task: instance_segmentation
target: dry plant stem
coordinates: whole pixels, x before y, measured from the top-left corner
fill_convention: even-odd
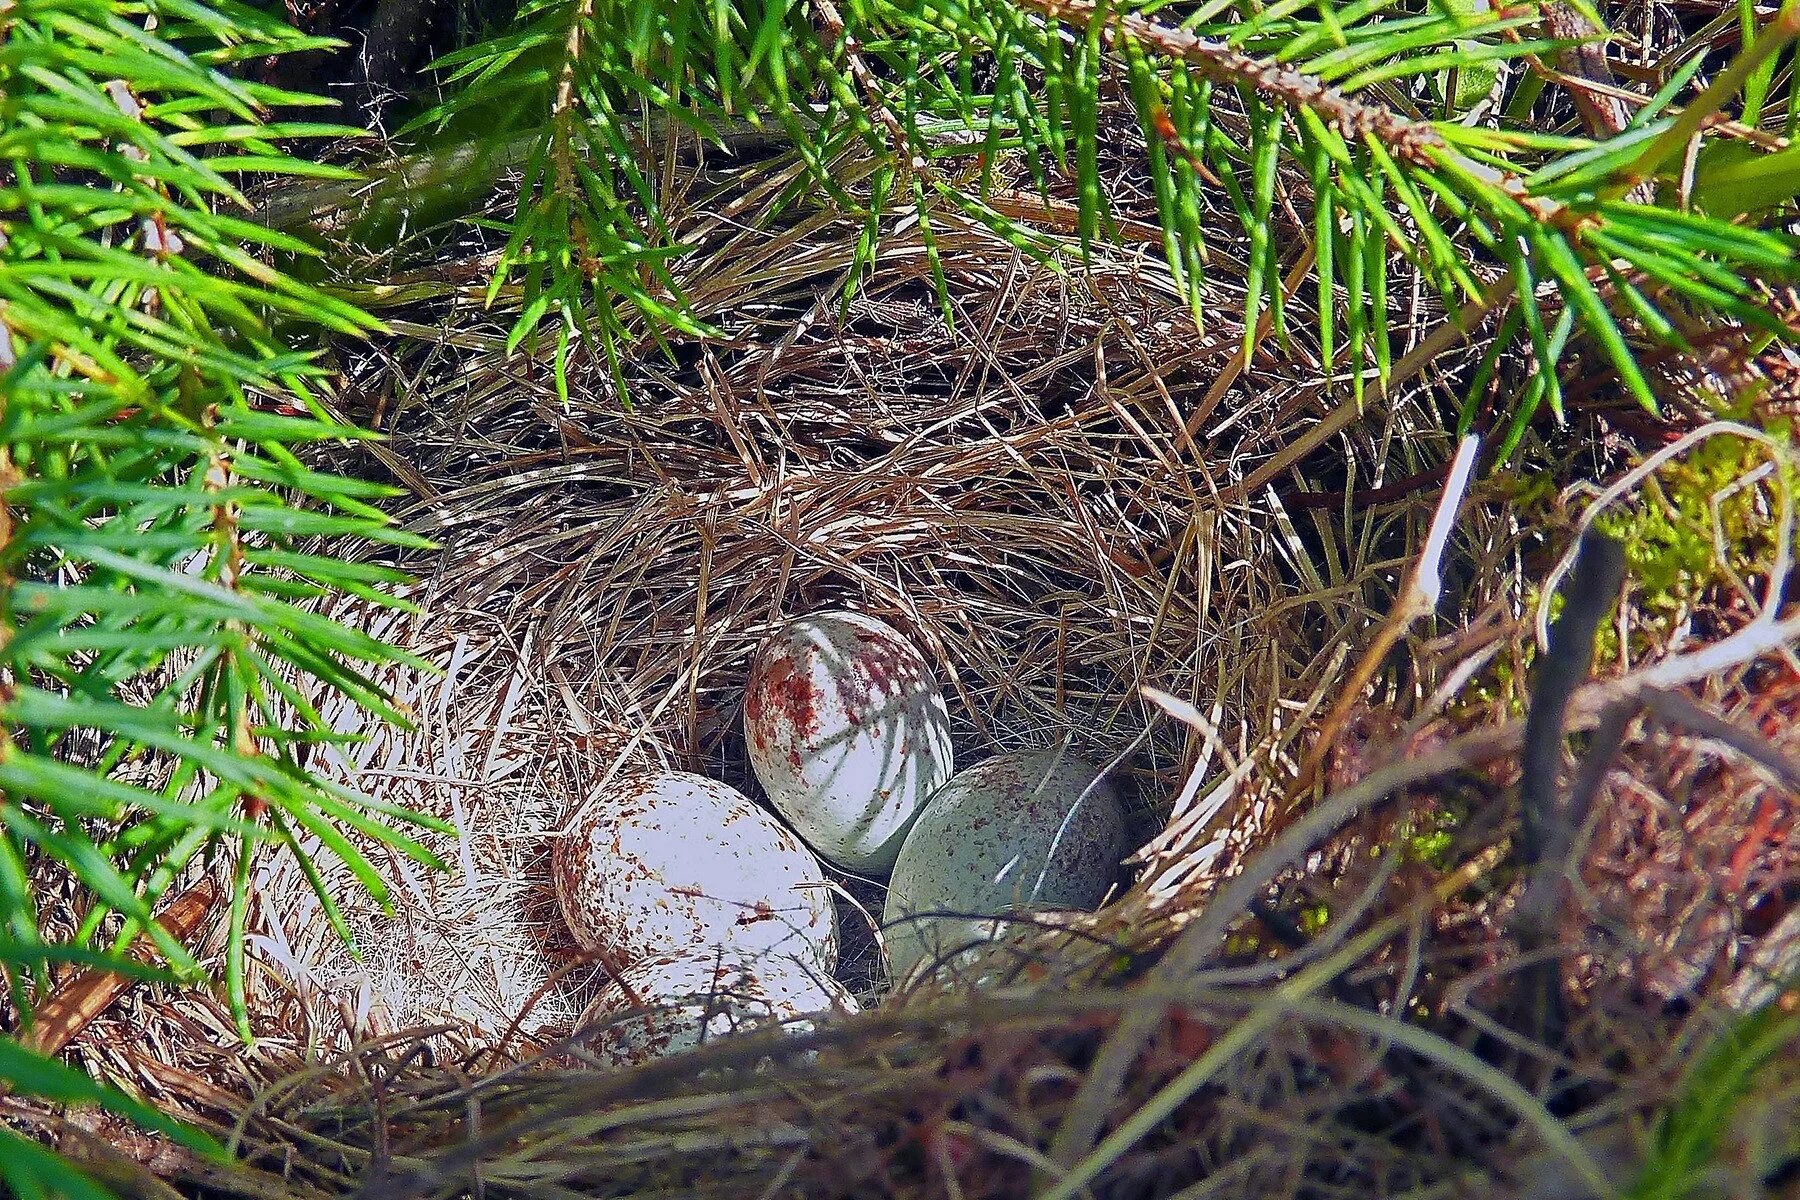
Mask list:
[[[1590,684],[1578,693],[1572,706],[1571,729],[1592,727],[1598,715],[1609,705],[1626,699],[1647,704],[1645,697],[1664,691],[1670,691],[1752,662],[1772,653],[1789,651],[1793,643],[1800,639],[1800,614],[1783,621],[1752,624],[1723,641],[1686,654],[1678,654],[1614,680]]]
[[[1583,43],[1557,53],[1557,62],[1563,74],[1569,77],[1564,83],[1591,134],[1610,137],[1622,133],[1629,123],[1630,113],[1622,100],[1608,93],[1615,89],[1616,82],[1602,47],[1593,43],[1603,34],[1589,19],[1567,3],[1559,0],[1546,6],[1545,19],[1546,31],[1552,39]],[[1582,86],[1583,82],[1594,85],[1592,89]]]
[[[183,1200],[181,1193],[158,1177],[152,1170],[123,1152],[104,1136],[64,1122],[48,1126],[56,1137],[56,1150],[106,1191],[100,1193],[141,1200]]]
[[[445,1118],[470,1112],[488,1094],[496,1111],[505,1106],[504,1092],[488,1079],[394,1107],[389,1116],[427,1129],[424,1140],[402,1148],[404,1173],[366,1175],[361,1194],[373,1198],[452,1193],[475,1172],[492,1181],[484,1165],[504,1159],[542,1184],[555,1182],[557,1151],[608,1132],[676,1113],[753,1111],[765,1099],[790,1095],[789,1085],[745,1086],[717,1093],[669,1095],[667,1089],[702,1072],[746,1070],[765,1058],[791,1058],[836,1046],[869,1045],[883,1037],[910,1032],[941,1032],[947,1022],[966,1022],[998,1035],[1015,1028],[1029,1035],[1048,1020],[1149,1011],[1163,1019],[1171,1007],[1240,1013],[1266,1027],[1270,1017],[1266,988],[1220,989],[1198,980],[1176,990],[1079,989],[1052,993],[1016,992],[954,999],[947,1003],[886,1008],[805,1034],[758,1033],[717,1040],[686,1054],[607,1074],[568,1073],[555,1093],[541,1092],[528,1109],[513,1109],[510,1119],[496,1119],[427,1163]],[[1298,994],[1321,986],[1375,944],[1390,939],[1419,914],[1413,910],[1388,917],[1311,970],[1293,989]],[[1487,869],[1484,855],[1444,880],[1444,888],[1462,889]],[[1058,1172],[1047,1160],[1035,1160],[1049,1176]],[[741,1146],[759,1134],[746,1129]]]
[[[1668,159],[1686,150],[1700,134],[1703,128],[1733,101],[1756,69],[1800,35],[1800,0],[1786,0],[1777,14],[1727,68],[1719,73],[1697,99],[1682,111],[1674,123],[1647,147],[1609,190],[1612,195],[1624,195],[1652,177]]]
[[[1441,595],[1442,557],[1468,484],[1480,442],[1472,434],[1462,440],[1452,464],[1423,551],[1408,576],[1398,603],[1342,686],[1338,698],[1318,726],[1317,737],[1287,795],[1289,806],[1312,788],[1337,735],[1392,649],[1412,626],[1435,611]]]
[[[394,1109],[390,1117],[436,1130],[432,1112],[470,1111],[484,1093],[494,1098],[485,1106],[497,1115],[480,1132],[428,1164],[429,1142],[402,1148],[401,1175],[366,1175],[363,1195],[449,1194],[473,1173],[493,1184],[502,1183],[493,1168],[505,1166],[514,1180],[529,1176],[541,1184],[555,1184],[561,1171],[582,1169],[556,1157],[561,1149],[599,1139],[603,1134],[679,1113],[751,1111],[766,1098],[787,1093],[784,1085],[759,1086],[747,1075],[738,1089],[704,1094],[670,1094],[669,1088],[702,1072],[747,1068],[765,1056],[787,1057],[835,1045],[869,1045],[891,1031],[941,1030],[946,1020],[968,1021],[997,1036],[1013,1025],[1028,1033],[1048,1019],[1081,1014],[1127,1014],[1143,1010],[1164,1016],[1171,1007],[1244,1014],[1225,1031],[1226,1048],[1208,1051],[1210,1066],[1224,1061],[1290,1012],[1289,1000],[1302,1000],[1413,923],[1432,901],[1424,900],[1356,935],[1322,960],[1305,967],[1277,988],[1217,988],[1206,978],[1193,978],[1177,989],[1078,989],[1068,992],[999,994],[917,1007],[902,1005],[803,1036],[753,1035],[719,1041],[690,1054],[603,1076],[568,1075],[564,1087],[505,1119],[506,1098],[491,1080]],[[1484,854],[1442,880],[1439,892],[1460,890],[1490,867]],[[1508,1097],[1524,1120],[1540,1126],[1547,1117],[1526,1098]],[[747,1130],[737,1145],[757,1144],[771,1132],[785,1140],[792,1128]],[[1454,1056],[1454,1049],[1420,1030],[1415,1036],[1443,1056]],[[1053,1179],[1059,1170],[1033,1153],[1031,1163]]]
[[[605,1105],[633,1097],[651,1097],[699,1070],[746,1068],[766,1057],[787,1058],[843,1043],[868,1043],[879,1034],[942,1027],[948,1009],[940,1004],[887,1008],[804,1034],[751,1034],[712,1043],[692,1053],[601,1076],[571,1076],[561,1103],[538,1106],[510,1121],[495,1121],[434,1162],[392,1175],[368,1175],[361,1196],[427,1196],[454,1185],[491,1154],[516,1148],[532,1135],[553,1131],[562,1142],[579,1134],[564,1120],[572,1111],[593,1115],[580,1121],[590,1134],[625,1123],[629,1116],[605,1111]],[[997,995],[979,1000],[984,1028],[999,1029],[1015,1018],[1037,1023],[1046,1015],[1122,1012],[1126,1020],[1142,1013],[1158,1025],[1172,1004],[1201,1004],[1259,1010],[1266,990],[1218,991],[1189,974],[1171,991],[1155,975],[1131,991],[1106,990]],[[1503,755],[1517,742],[1503,730],[1480,730],[1426,757],[1392,767],[1337,798],[1337,820],[1393,791],[1437,774]],[[1373,945],[1395,937],[1414,914],[1394,914],[1310,968],[1296,987],[1308,991],[1334,979]],[[462,1112],[500,1084],[490,1077],[448,1096],[438,1096],[392,1110],[391,1118],[432,1125],[433,1112]],[[1462,889],[1490,865],[1474,865],[1443,880],[1446,889]],[[1315,817],[1316,834],[1331,829],[1327,819]],[[962,1003],[948,1010],[966,1013]]]
[[[1185,442],[1191,446],[1197,446],[1203,426],[1252,360],[1262,341],[1267,337],[1273,326],[1273,310],[1266,305],[1258,320],[1253,336],[1247,339],[1226,363],[1203,397],[1201,402],[1185,422]],[[1309,243],[1283,280],[1284,293],[1290,304],[1316,262],[1316,248]]]
[[[1416,913],[1408,911],[1393,914],[1348,941],[1342,949],[1279,984],[1253,993],[1257,998],[1243,1018],[1218,1034],[1203,1054],[1114,1129],[1091,1153],[1068,1165],[1068,1172],[1042,1196],[1042,1200],[1072,1200],[1133,1144],[1149,1134],[1254,1039],[1280,1021],[1308,1011],[1334,1013],[1329,1023],[1360,1030],[1424,1057],[1442,1062],[1494,1095],[1537,1132],[1549,1148],[1560,1155],[1597,1196],[1611,1196],[1612,1190],[1603,1170],[1560,1122],[1513,1080],[1464,1049],[1406,1021],[1335,1001],[1318,1001],[1313,995],[1344,969],[1400,934]],[[1468,884],[1470,863],[1432,889],[1438,900]],[[1118,1029],[1147,1013],[1160,1020],[1161,1012],[1136,1006],[1122,1014]],[[1304,853],[1305,847],[1288,847],[1293,854]]]
[[[1208,41],[1180,28],[1166,25],[1137,14],[1104,10],[1092,0],[1022,0],[1023,6],[1049,18],[1085,28],[1097,19],[1104,22],[1107,40],[1127,38],[1170,58],[1185,62],[1213,82],[1244,88],[1292,107],[1311,111],[1354,141],[1373,135],[1400,157],[1426,166],[1431,152],[1447,148],[1440,134],[1429,124],[1410,120],[1382,106],[1366,104],[1301,72],[1247,55],[1223,43]]]
[[[1392,367],[1380,386],[1383,396],[1395,396],[1400,386],[1431,364],[1438,356],[1469,336],[1487,316],[1504,311],[1514,301],[1513,273],[1509,270],[1476,298],[1438,324]],[[1367,412],[1361,406],[1348,402],[1337,405],[1303,434],[1241,480],[1217,493],[1215,504],[1226,508],[1254,495],[1317,448]],[[1199,427],[1247,365],[1250,357],[1241,350],[1232,356],[1194,414],[1187,421],[1183,444],[1197,448]],[[1283,284],[1291,298],[1313,261],[1311,246]],[[1162,545],[1148,557],[1153,566],[1165,565],[1175,551],[1170,545]],[[1258,327],[1258,338],[1266,334],[1271,315],[1265,311]]]
[[[1536,961],[1518,977],[1521,997],[1534,1038],[1556,1044],[1562,1016],[1559,1001],[1560,964],[1542,952],[1551,942],[1553,909],[1560,896],[1559,881],[1581,817],[1560,801],[1557,783],[1564,755],[1565,725],[1569,703],[1592,667],[1595,637],[1619,593],[1626,571],[1622,544],[1589,530],[1581,539],[1560,618],[1552,631],[1550,646],[1540,660],[1526,723],[1522,753],[1520,866],[1527,879],[1529,904],[1521,903],[1513,921],[1522,953]],[[1609,764],[1623,738],[1624,724],[1616,705],[1602,717],[1602,740],[1593,755]]]
[[[88,969],[70,981],[35,1011],[33,1025],[17,1037],[21,1047],[46,1056],[55,1055],[76,1038],[82,1030],[123,994],[135,981],[128,976],[100,969]],[[175,940],[182,943],[192,936],[220,898],[216,884],[204,879],[173,900],[157,918],[157,923]],[[139,939],[128,953],[134,959],[147,963],[155,959],[150,942]]]
[[[1549,944],[1555,907],[1561,898],[1559,885],[1568,877],[1577,831],[1585,824],[1595,796],[1622,749],[1627,728],[1640,711],[1647,711],[1659,722],[1720,743],[1773,774],[1781,785],[1800,794],[1800,766],[1757,729],[1740,727],[1707,710],[1682,693],[1651,688],[1610,703],[1600,711],[1588,753],[1564,803],[1546,828],[1533,832],[1530,821],[1526,826],[1527,835],[1534,835],[1538,848],[1530,866],[1535,868],[1511,920],[1525,952],[1539,951]],[[1531,756],[1528,728],[1526,757]]]
[[[1737,725],[1703,708],[1685,694],[1678,692],[1649,689],[1638,698],[1643,707],[1665,725],[1680,727],[1691,733],[1720,743],[1765,769],[1775,776],[1781,786],[1800,795],[1800,766],[1758,730]]]
[[[1738,726],[1703,708],[1684,694],[1650,688],[1603,707],[1589,749],[1565,802],[1546,812],[1546,802],[1554,803],[1554,780],[1562,749],[1561,707],[1557,712],[1554,737],[1527,724],[1524,749],[1525,813],[1521,859],[1528,874],[1525,889],[1508,923],[1529,966],[1519,976],[1518,989],[1522,1009],[1532,1023],[1529,1034],[1538,1044],[1560,1044],[1562,1018],[1559,958],[1546,953],[1554,939],[1555,913],[1574,865],[1577,832],[1585,825],[1595,797],[1623,747],[1628,726],[1641,710],[1647,710],[1659,721],[1717,741],[1768,770],[1785,787],[1800,794],[1800,767],[1759,731]],[[1617,588],[1616,580],[1608,590],[1584,598],[1582,624],[1598,623]],[[1613,571],[1614,563],[1602,562],[1599,571]],[[1540,692],[1551,673],[1540,673]],[[1583,564],[1578,558],[1575,575],[1579,580]],[[1534,696],[1533,717],[1541,705]],[[1607,579],[1589,582],[1604,588]]]
[[[996,190],[985,198],[986,205],[1006,217],[1036,224],[1065,236],[1077,236],[1080,226],[1080,214],[1078,206],[1052,198],[1047,201],[1034,195],[1008,190]],[[1161,228],[1115,214],[1112,228],[1122,239],[1160,248],[1164,237]]]
[[[1404,1021],[1337,1001],[1302,996],[1290,1005],[1292,1013],[1391,1041],[1397,1048],[1442,1064],[1488,1092],[1529,1123],[1543,1139],[1550,1153],[1560,1155],[1595,1197],[1608,1198],[1618,1194],[1605,1167],[1571,1131],[1507,1073],[1487,1063],[1470,1050]]]
[[[880,84],[862,56],[857,38],[847,30],[843,17],[832,0],[815,0],[815,4],[833,45],[843,51],[848,71],[863,93],[872,113],[887,134],[891,152],[912,170],[920,172],[927,171],[928,160],[914,149],[904,127],[888,103]]]
[[[1593,732],[1590,749],[1569,792],[1569,797],[1549,829],[1536,834],[1544,842],[1511,922],[1524,950],[1541,951],[1550,941],[1555,908],[1561,899],[1561,884],[1566,880],[1576,833],[1583,826],[1597,791],[1623,748],[1627,728],[1638,709],[1636,700],[1622,700],[1603,708]]]

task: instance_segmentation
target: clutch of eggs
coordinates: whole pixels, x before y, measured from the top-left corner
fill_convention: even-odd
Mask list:
[[[837,946],[834,901],[816,857],[770,814],[728,785],[684,771],[653,771],[620,776],[577,813],[557,843],[553,854],[554,881],[561,908],[577,943],[617,966],[698,947],[730,947],[749,953],[773,951],[817,963],[823,973],[835,966]]]
[[[1094,765],[1057,750],[997,755],[959,773],[933,795],[907,836],[891,878],[882,920],[892,979],[901,980],[923,962],[956,953],[987,934],[982,919],[1020,910],[1093,908],[1107,895],[1126,847],[1125,817],[1116,792]]]
[[[778,1026],[789,1033],[810,1032],[821,1014],[858,1012],[855,999],[814,961],[777,952],[747,955],[734,951],[690,950],[681,954],[655,956],[632,965],[600,992],[581,1019],[576,1036],[585,1057],[603,1067],[620,1068],[689,1050],[721,1037]]]
[[[762,644],[753,661],[745,694],[745,733],[753,770],[773,805],[818,853],[844,869],[882,874],[893,865],[904,837],[928,796],[953,773],[948,716],[942,694],[926,660],[897,630],[873,618],[850,612],[823,612],[793,620]]]

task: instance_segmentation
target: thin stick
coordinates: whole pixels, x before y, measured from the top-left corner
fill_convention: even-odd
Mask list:
[[[1526,879],[1525,893],[1511,920],[1522,954],[1533,963],[1517,977],[1518,994],[1531,1035],[1542,1045],[1558,1042],[1563,1021],[1560,958],[1543,952],[1549,947],[1575,833],[1585,818],[1561,801],[1557,780],[1563,763],[1567,714],[1571,701],[1592,668],[1595,636],[1617,598],[1625,575],[1624,547],[1618,541],[1589,529],[1579,542],[1560,617],[1550,632],[1549,647],[1540,659],[1532,691],[1521,757],[1521,834],[1518,848],[1519,866]],[[1626,726],[1636,706],[1612,704],[1602,715],[1599,734],[1576,788],[1578,796],[1591,798],[1623,742]]]
[[[1198,405],[1185,422],[1183,440],[1189,447],[1197,447],[1203,426],[1252,360],[1273,327],[1274,308],[1265,305],[1253,333],[1226,362]],[[1288,302],[1292,302],[1316,262],[1316,249],[1309,245],[1303,251],[1283,280],[1282,288]]]
[[[1782,786],[1800,795],[1800,765],[1758,729],[1738,725],[1702,707],[1684,693],[1652,689],[1642,693],[1641,702],[1662,724],[1683,728],[1691,734],[1714,741],[1746,758],[1775,776]]]
[[[1560,821],[1557,780],[1562,763],[1566,715],[1570,701],[1592,668],[1595,636],[1617,597],[1625,572],[1624,548],[1617,540],[1590,531],[1582,537],[1565,597],[1564,609],[1551,632],[1549,647],[1540,660],[1526,723],[1521,782],[1523,810],[1523,866],[1533,872],[1543,863]]]
[[[32,1026],[17,1036],[20,1047],[48,1057],[59,1053],[137,981],[133,977],[101,968],[86,970],[56,990],[55,994],[35,1010]],[[202,880],[172,901],[157,917],[157,922],[176,942],[183,942],[193,935],[219,899],[217,886],[210,880]],[[155,955],[149,942],[138,940],[127,953],[130,958],[149,964]],[[6,1088],[0,1083],[0,1095]]]

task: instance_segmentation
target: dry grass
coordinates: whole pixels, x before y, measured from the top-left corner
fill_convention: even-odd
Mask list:
[[[210,1001],[150,999],[103,1022],[93,1040],[134,1014],[182,1044],[95,1065],[222,1124],[241,1161],[228,1173],[163,1151],[155,1169],[189,1188],[243,1196],[998,1197],[1568,1195],[1639,1169],[1646,1117],[1679,1093],[1681,1068],[1783,960],[1773,926],[1796,880],[1792,845],[1743,833],[1792,823],[1792,794],[1715,737],[1670,723],[1631,723],[1601,788],[1556,953],[1568,1020],[1549,1045],[1529,1036],[1509,918],[1517,893],[1515,768],[1533,644],[1528,595],[1547,567],[1501,488],[1479,484],[1458,521],[1442,612],[1405,635],[1328,749],[1317,789],[1289,797],[1321,720],[1385,621],[1423,538],[1450,448],[1436,411],[1454,355],[1407,357],[1395,393],[1355,419],[1299,341],[1240,363],[1229,268],[1197,332],[1156,259],[1115,254],[1071,273],[1026,261],[986,231],[945,216],[938,235],[958,319],[939,320],[917,229],[893,229],[877,277],[840,318],[834,302],[858,227],[821,218],[761,233],[757,209],[784,180],[761,165],[733,206],[709,198],[720,169],[697,167],[684,236],[700,246],[690,297],[723,336],[629,365],[629,409],[595,363],[578,363],[573,399],[560,405],[540,363],[498,354],[501,334],[458,303],[352,373],[341,403],[392,437],[360,470],[389,473],[411,492],[401,519],[443,548],[412,560],[423,617],[392,617],[389,634],[445,668],[442,679],[395,678],[420,720],[416,733],[381,732],[324,766],[369,791],[452,819],[445,877],[402,874],[390,919],[333,876],[366,952],[359,965],[332,942],[289,867],[259,875],[257,1011],[264,1061],[228,1054]],[[749,786],[736,705],[751,650],[781,617],[821,605],[853,605],[910,631],[948,682],[961,759],[1061,738],[1122,764],[1145,842],[1126,887],[1092,919],[1040,932],[864,1015],[785,1042],[733,1039],[623,1074],[566,1070],[558,1050],[588,980],[557,936],[541,862],[562,817],[624,761],[650,757]],[[1760,619],[1719,590],[1651,655],[1712,711],[1750,720],[1794,756],[1792,677],[1765,653],[1696,661]],[[1576,696],[1581,729],[1644,680],[1634,659]],[[873,937],[851,933],[844,971],[865,994],[876,986]],[[1654,961],[1688,964],[1680,1007],[1646,986]],[[1713,942],[1707,960],[1658,940],[1689,922]],[[414,279],[440,301],[461,287],[453,270]],[[1792,1098],[1800,1066],[1787,1060],[1764,1094]],[[1436,346],[1437,317],[1422,307],[1408,343]],[[878,910],[876,884],[842,878],[846,895]],[[1764,514],[1776,511],[1768,472],[1749,483]],[[1781,571],[1739,561],[1753,585]],[[1746,885],[1720,896],[1721,863]],[[1651,875],[1654,894],[1611,882]]]
[[[629,408],[597,364],[581,364],[566,408],[533,359],[506,359],[468,311],[361,369],[344,403],[393,439],[358,470],[390,473],[412,493],[400,519],[444,548],[412,562],[427,620],[396,621],[395,637],[449,670],[446,681],[396,680],[421,719],[416,734],[380,733],[334,769],[348,783],[450,819],[464,832],[437,847],[455,869],[447,880],[404,876],[393,920],[341,887],[366,950],[360,965],[337,947],[293,871],[265,880],[267,953],[323,1031],[373,1036],[414,1025],[461,1022],[486,1044],[530,1006],[521,1035],[565,1030],[589,971],[547,987],[548,973],[571,963],[556,935],[540,857],[564,815],[626,759],[647,756],[751,787],[739,726],[739,692],[753,647],[787,614],[848,604],[907,629],[937,666],[953,704],[960,761],[1065,738],[1096,760],[1120,760],[1143,842],[1186,820],[1154,847],[1139,895],[1167,905],[1206,876],[1229,812],[1198,828],[1183,783],[1252,754],[1284,756],[1360,629],[1375,618],[1420,516],[1405,488],[1384,508],[1288,507],[1319,485],[1300,467],[1235,503],[1220,500],[1332,403],[1333,391],[1298,348],[1231,374],[1242,333],[1228,318],[1241,305],[1222,270],[1213,324],[1199,335],[1160,259],[1125,253],[1074,271],[1028,261],[986,229],[945,217],[936,232],[957,320],[940,318],[917,228],[890,235],[875,278],[841,315],[832,307],[859,225],[822,218],[762,234],[756,209],[784,180],[761,167],[734,203],[695,200],[685,238],[704,248],[684,280],[695,308],[724,334],[628,366]],[[1310,455],[1347,491],[1374,487],[1436,467],[1448,445],[1406,398]],[[867,920],[846,906],[848,982],[868,992],[880,970]],[[1150,685],[1206,711],[1206,733],[1169,721],[1140,697]],[[878,910],[878,885],[843,877],[848,895]]]

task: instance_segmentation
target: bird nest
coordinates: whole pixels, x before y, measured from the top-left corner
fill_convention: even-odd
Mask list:
[[[1267,597],[1263,611],[1134,599],[1137,577],[1083,540],[1049,538],[1033,520],[979,522],[941,492],[931,550],[949,557],[958,520],[982,524],[987,546],[1095,570],[1084,603],[1069,576],[1054,608],[1065,651],[1013,667],[965,646],[930,555],[791,536],[758,595],[748,596],[733,533],[769,554],[764,521],[737,521],[712,505],[770,505],[761,486],[711,491],[712,504],[623,483],[607,523],[555,506],[574,532],[544,539],[564,552],[508,556],[490,533],[488,562],[514,564],[491,602],[528,607],[537,575],[625,570],[603,547],[620,524],[668,546],[676,524],[731,583],[651,589],[679,572],[665,560],[633,559],[638,592],[583,590],[581,610],[619,635],[544,650],[546,686],[518,689],[520,721],[458,724],[489,753],[502,731],[559,719],[601,733],[603,749],[571,759],[592,779],[641,749],[741,777],[730,682],[760,632],[799,603],[859,601],[909,625],[983,709],[960,720],[971,745],[1068,735],[1123,758],[1162,830],[1138,853],[1135,883],[1089,918],[1062,918],[866,1013],[792,1036],[744,1034],[626,1071],[571,1070],[556,1057],[467,1074],[419,1064],[417,1031],[364,1041],[326,1070],[274,1086],[237,1115],[242,1136],[233,1185],[280,1197],[505,1195],[907,1197],[1406,1194],[1462,1189],[1508,1197],[1563,1195],[1678,1177],[1704,1163],[1727,1195],[1791,1176],[1799,1152],[1800,1060],[1789,1026],[1800,962],[1799,856],[1789,836],[1800,786],[1800,677],[1789,655],[1800,621],[1780,595],[1794,533],[1785,448],[1742,427],[1706,427],[1596,498],[1570,494],[1569,526],[1603,525],[1639,550],[1698,514],[1723,513],[1718,550],[1669,621],[1653,583],[1634,573],[1595,678],[1553,698],[1538,619],[1547,590],[1474,599],[1450,635],[1405,643],[1416,689],[1368,704],[1322,693],[1323,681],[1354,677],[1362,651],[1297,668],[1303,628]],[[1191,705],[1170,690],[1235,670],[1203,649],[1225,622],[1289,639],[1256,646],[1261,670],[1293,670],[1281,703],[1247,685]],[[1657,486],[1696,447],[1729,440],[1743,468],[1695,508]],[[1530,850],[1535,713],[1555,705],[1551,856]],[[1010,577],[956,594],[1027,643],[1051,618],[992,598]],[[1479,493],[1461,513],[1458,558],[1496,544],[1499,504]],[[1417,558],[1401,562],[1402,598],[1358,643],[1391,646],[1378,630],[1410,627]],[[1550,880],[1556,915],[1547,934],[1522,920],[1538,880]],[[696,628],[711,654],[656,648],[652,629]],[[909,471],[875,528],[901,527],[921,471]],[[645,401],[608,428],[655,429],[658,409]],[[177,1155],[159,1169],[190,1183],[212,1168]],[[1587,737],[1571,768],[1561,769],[1563,722]],[[532,655],[510,649],[488,678],[505,679]],[[1165,631],[1128,656],[1134,622]],[[566,612],[530,628],[592,629]],[[1317,621],[1331,598],[1314,593],[1299,608]],[[1153,710],[1117,701],[1156,686]],[[878,468],[856,459],[838,492]],[[975,471],[958,481],[992,495]]]
[[[517,356],[442,283],[446,319],[395,321],[405,339],[351,370],[339,403],[389,436],[346,467],[402,486],[399,520],[439,548],[404,556],[417,613],[345,601],[334,610],[437,666],[385,675],[413,728],[365,727],[348,707],[327,712],[350,741],[312,762],[326,777],[444,820],[438,873],[378,853],[393,911],[320,856],[359,953],[336,940],[292,859],[259,862],[250,926],[259,1064],[222,1052],[228,1022],[209,998],[136,992],[77,1049],[89,1066],[221,1123],[240,1153],[230,1172],[162,1146],[136,1156],[181,1183],[259,1195],[1033,1196],[1562,1194],[1671,1164],[1646,1121],[1690,1096],[1692,1062],[1783,992],[1796,967],[1795,720],[1788,451],[1751,430],[1708,426],[1599,495],[1533,501],[1499,480],[1472,484],[1441,559],[1429,539],[1451,455],[1433,389],[1458,364],[1441,316],[1421,307],[1386,392],[1360,414],[1298,338],[1283,349],[1230,323],[1243,304],[1221,270],[1202,330],[1159,263],[1131,254],[1033,265],[982,227],[940,213],[933,236],[956,319],[942,317],[918,229],[889,231],[873,283],[839,307],[854,221],[766,233],[702,206],[677,233],[697,251],[688,299],[720,332],[609,371],[578,359],[566,402],[541,361]],[[754,789],[741,734],[741,691],[754,648],[786,616],[849,607],[904,629],[945,681],[959,761],[1060,742],[1115,768],[1138,824],[1138,849],[1098,913],[1044,919],[1020,937],[896,995],[880,988],[877,881],[839,875],[844,980],[877,1010],[787,1039],[738,1036],[624,1072],[570,1071],[565,1037],[604,968],[573,952],[549,889],[549,845],[570,812],[623,768],[658,762]],[[1690,585],[1633,576],[1594,681],[1565,696],[1569,724],[1593,743],[1563,779],[1561,858],[1522,858],[1520,763],[1545,653],[1535,618],[1557,550],[1593,515],[1640,554],[1684,546]],[[1800,1080],[1791,1049],[1760,1086],[1779,1130]],[[1561,880],[1547,930],[1515,916],[1535,877]],[[1739,1146],[1745,1179],[1770,1178],[1765,1139]],[[1669,474],[1728,444],[1680,493]]]
[[[479,327],[371,367],[359,393],[412,381],[370,413],[390,436],[377,462],[413,493],[399,519],[442,548],[407,560],[418,615],[348,600],[335,613],[433,662],[437,675],[396,667],[383,680],[414,714],[413,730],[352,728],[354,709],[332,710],[341,732],[370,735],[313,762],[333,780],[447,821],[455,830],[431,844],[451,870],[432,874],[393,860],[392,915],[337,871],[327,879],[357,938],[358,959],[332,933],[294,862],[276,862],[258,888],[270,901],[261,946],[275,985],[298,996],[325,1041],[445,1024],[465,1043],[526,1049],[566,1030],[593,982],[561,932],[544,856],[568,813],[626,764],[651,762],[707,773],[755,794],[741,731],[742,688],[755,646],[785,618],[825,607],[853,608],[901,627],[936,666],[950,703],[960,763],[1005,750],[1061,744],[1114,769],[1145,845],[1132,901],[1170,905],[1247,826],[1217,808],[1197,822],[1183,784],[1235,761],[1255,743],[1284,754],[1297,718],[1322,703],[1343,639],[1384,602],[1386,557],[1419,519],[1409,504],[1363,515],[1356,538],[1311,498],[1304,470],[1245,492],[1246,466],[1278,449],[1273,431],[1307,426],[1305,371],[1272,364],[1238,375],[1241,328],[1197,329],[1162,268],[1128,256],[1076,272],[1023,262],[1000,240],[974,227],[940,231],[960,319],[947,324],[935,305],[920,243],[896,236],[876,281],[837,316],[821,310],[802,254],[783,261],[779,280],[710,315],[727,333],[628,370],[624,398],[600,371],[580,373],[566,405],[537,367],[493,352]],[[1395,405],[1387,423],[1327,443],[1332,471],[1373,483],[1434,467],[1447,442],[1407,428],[1408,406]],[[842,875],[845,982],[866,993],[879,983],[879,882]],[[1205,713],[1199,727],[1169,720],[1146,687]],[[784,305],[795,322],[778,338],[767,331]]]

